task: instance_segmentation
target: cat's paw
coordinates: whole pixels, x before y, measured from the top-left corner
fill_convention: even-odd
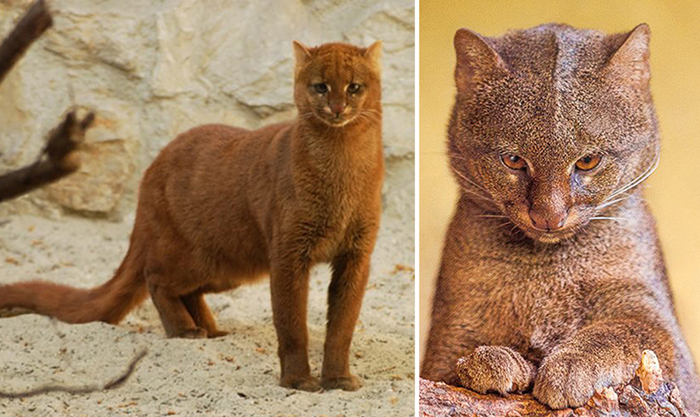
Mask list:
[[[593,359],[585,355],[574,353],[560,353],[546,358],[540,366],[534,383],[533,394],[536,399],[554,409],[559,409],[569,407],[578,407],[584,405],[594,394],[596,388],[602,387],[603,383],[599,379],[592,363]]]
[[[199,327],[195,327],[197,328],[183,330],[178,333],[171,336],[170,337],[189,339],[198,339],[207,338],[207,333],[205,329]]]
[[[281,386],[287,388],[294,389],[311,392],[317,392],[322,390],[322,387],[319,382],[318,379],[310,376],[303,377],[286,377],[281,379],[280,384]]]
[[[338,377],[328,378],[323,378],[321,382],[322,387],[327,390],[340,389],[347,391],[356,391],[362,387],[362,381],[357,377],[353,375]]]
[[[459,359],[456,366],[458,375],[462,386],[480,393],[494,392],[504,395],[508,393],[525,391],[531,384],[534,374],[534,366],[527,361],[518,353],[508,347],[500,346],[480,346],[469,355]]]
[[[230,334],[230,332],[229,331],[217,330],[219,329],[212,331],[207,331],[207,337],[210,338],[216,338],[226,336]]]

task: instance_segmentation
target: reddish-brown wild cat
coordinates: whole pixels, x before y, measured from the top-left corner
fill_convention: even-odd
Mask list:
[[[299,115],[295,121],[268,126],[254,131],[221,125],[200,126],[182,134],[165,147],[145,173],[141,186],[135,223],[128,252],[113,279],[94,289],[78,289],[41,281],[18,283],[0,287],[0,308],[22,307],[72,323],[99,321],[117,323],[150,293],[168,337],[197,338],[223,336],[202,296],[206,293],[225,291],[270,274],[274,323],[278,336],[282,386],[312,391],[322,388],[356,390],[362,385],[349,371],[349,349],[368,278],[371,255],[378,230],[384,166],[381,133],[380,41],[365,49],[336,42],[309,49],[295,41],[295,100]],[[328,299],[327,329],[321,382],[310,375],[306,314],[310,267],[319,262],[331,262],[333,270]]]

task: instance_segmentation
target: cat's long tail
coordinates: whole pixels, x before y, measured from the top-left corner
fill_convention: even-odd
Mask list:
[[[42,281],[33,281],[17,283],[6,285],[0,285],[0,309],[15,307],[28,309],[39,314],[55,317],[59,320],[70,323],[84,323],[98,321],[115,324],[121,321],[129,312],[146,298],[147,290],[143,270],[142,256],[135,251],[132,244],[123,261],[112,279],[100,286],[90,289],[83,289]]]

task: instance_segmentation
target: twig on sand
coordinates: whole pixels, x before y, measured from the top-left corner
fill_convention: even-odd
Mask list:
[[[72,387],[56,384],[48,384],[28,391],[14,392],[16,393],[0,391],[0,398],[15,399],[32,397],[53,392],[62,392],[74,395],[78,395],[114,389],[118,388],[125,384],[135,371],[139,362],[149,353],[145,348],[132,358],[126,370],[121,374],[103,385],[91,385],[79,387]]]

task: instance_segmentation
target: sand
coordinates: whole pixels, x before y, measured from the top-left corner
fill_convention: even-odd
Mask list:
[[[0,416],[192,416],[412,416],[414,412],[414,255],[412,211],[391,209],[385,215],[374,255],[370,282],[353,342],[351,357],[352,370],[364,380],[365,387],[356,392],[333,391],[318,393],[307,393],[278,387],[279,368],[276,337],[272,322],[269,286],[266,281],[207,298],[222,328],[232,332],[230,336],[209,340],[182,340],[165,338],[157,313],[149,299],[121,324],[114,326],[101,323],[70,325],[32,314],[0,319],[0,391],[16,391],[30,389],[46,383],[60,383],[73,386],[105,383],[122,372],[135,353],[146,347],[148,354],[125,385],[117,389],[82,395],[55,393],[24,399],[0,399]],[[88,288],[107,280],[119,264],[126,250],[133,221],[131,214],[119,221],[69,216],[54,220],[24,215],[14,215],[0,219],[0,283],[38,278]],[[326,290],[330,279],[328,266],[317,266],[312,273],[309,310],[310,354],[313,373],[319,377],[325,331]]]

